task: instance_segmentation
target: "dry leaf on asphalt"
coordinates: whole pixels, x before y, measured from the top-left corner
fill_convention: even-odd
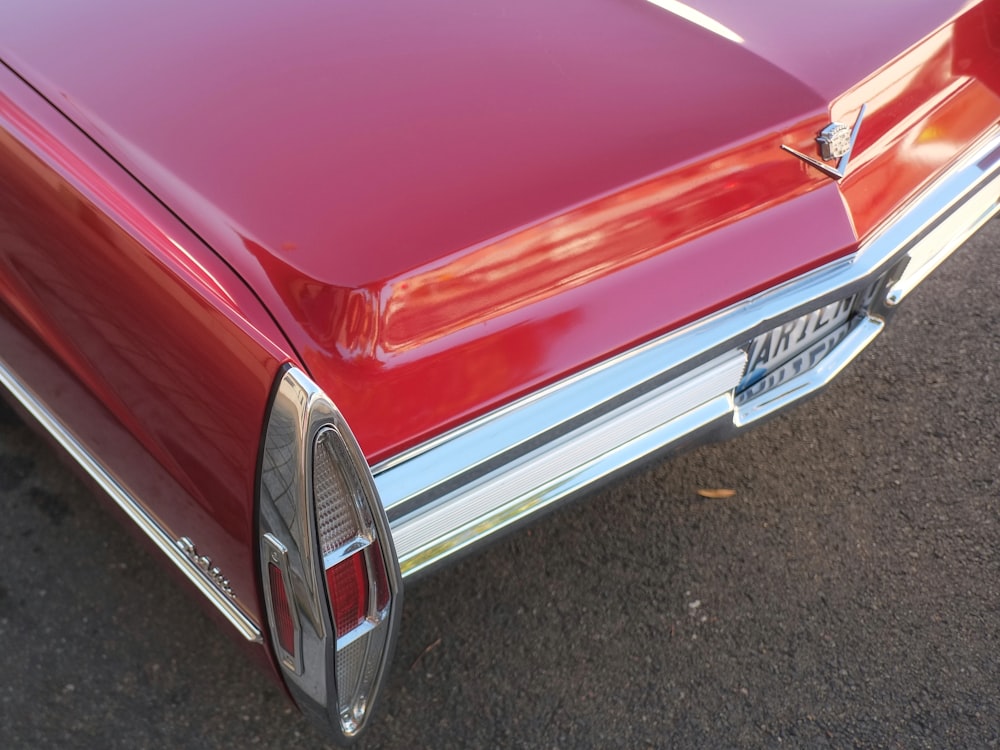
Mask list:
[[[736,493],[735,489],[719,488],[708,489],[702,488],[697,490],[697,494],[702,497],[710,499],[723,499],[733,497]]]

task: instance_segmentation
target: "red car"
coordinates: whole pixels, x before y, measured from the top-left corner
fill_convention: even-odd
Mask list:
[[[273,666],[299,707],[345,740],[363,730],[391,655],[405,582],[662,451],[731,434],[820,390],[879,333],[902,298],[997,210],[1000,193],[1000,1],[933,0],[895,5],[849,0],[836,4],[657,0],[366,3],[43,3],[8,0],[0,14],[0,198],[1,380],[14,401],[57,441],[237,635]]]

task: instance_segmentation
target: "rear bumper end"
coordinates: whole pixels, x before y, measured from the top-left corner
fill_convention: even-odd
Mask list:
[[[404,579],[426,571],[557,504],[592,488],[649,457],[734,433],[820,391],[881,332],[898,303],[1000,208],[1000,135],[996,130],[862,244],[857,252],[563,380],[374,467],[375,481],[387,514]],[[850,317],[831,335],[757,375],[746,372],[752,348],[813,319],[813,326],[825,324],[823,309],[837,308],[837,302],[850,307]]]

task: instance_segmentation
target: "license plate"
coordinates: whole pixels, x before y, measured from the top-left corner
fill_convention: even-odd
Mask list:
[[[741,404],[801,373],[810,369],[820,362],[849,332],[851,318],[858,295],[834,302],[759,335],[751,343],[748,349],[748,366],[736,398],[737,404]]]

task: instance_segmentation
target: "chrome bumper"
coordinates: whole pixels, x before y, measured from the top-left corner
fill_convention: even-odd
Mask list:
[[[1000,208],[1000,135],[995,131],[983,146],[956,165],[853,254],[577,374],[372,468],[386,510],[404,578],[422,572],[551,506],[587,489],[651,455],[732,433],[821,390],[880,333],[894,306]],[[836,300],[855,294],[880,279],[879,293],[835,349],[816,366],[737,406],[734,397],[746,367],[746,345],[757,335]]]

